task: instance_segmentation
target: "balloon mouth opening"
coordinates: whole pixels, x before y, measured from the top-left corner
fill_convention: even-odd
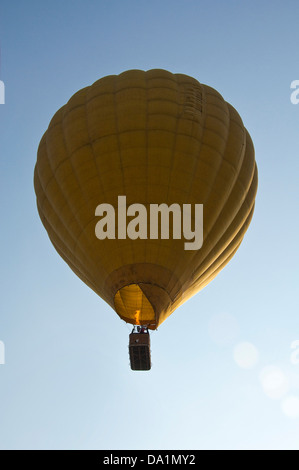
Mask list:
[[[182,288],[180,280],[174,275],[172,271],[160,265],[149,263],[135,263],[120,267],[110,273],[105,282],[105,291],[107,294],[107,301],[123,321],[134,325],[147,326],[149,329],[156,330],[177,307],[182,296]]]
[[[134,325],[147,326],[152,329],[156,329],[156,314],[154,308],[142,288],[140,284],[130,284],[119,289],[116,293],[114,299],[114,308],[118,315],[125,321]]]

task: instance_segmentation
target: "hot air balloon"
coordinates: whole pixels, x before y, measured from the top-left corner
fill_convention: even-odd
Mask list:
[[[214,89],[186,75],[171,73],[165,70],[155,69],[150,71],[132,70],[116,75],[107,76],[74,94],[66,104],[56,112],[40,142],[34,174],[34,183],[39,215],[52,243],[57,251],[78,277],[108,303],[125,322],[151,329],[155,329],[184,302],[203,288],[221,271],[237,251],[252,218],[257,188],[257,171],[252,140],[236,110]],[[185,228],[183,220],[177,218],[179,209],[189,208],[189,234],[195,234],[196,213],[194,208],[202,208],[202,239],[200,244],[186,248]],[[162,218],[168,217],[168,236],[162,236]],[[154,207],[157,215],[155,229],[150,226]]]

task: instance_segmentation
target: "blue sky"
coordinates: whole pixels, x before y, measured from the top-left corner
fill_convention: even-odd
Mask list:
[[[298,54],[299,33],[298,24],[299,5],[297,1],[270,1],[130,0],[93,1],[89,0],[38,1],[2,0],[0,5],[1,79],[5,85],[5,104],[0,104],[1,206],[1,299],[0,340],[5,348],[5,364],[0,364],[0,449],[299,449],[299,364],[292,357],[292,343],[299,339],[298,296],[298,204],[299,106],[290,103],[291,81],[299,79]],[[185,73],[217,89],[239,112],[253,139],[259,172],[259,186],[252,223],[236,256],[212,283],[176,311],[151,337],[153,366],[150,372],[133,373],[129,368],[128,335],[131,329],[110,308],[76,277],[54,250],[38,217],[33,186],[33,174],[38,143],[52,116],[76,91],[106,75],[117,74],[132,68],[139,69],[163,68],[174,73]]]

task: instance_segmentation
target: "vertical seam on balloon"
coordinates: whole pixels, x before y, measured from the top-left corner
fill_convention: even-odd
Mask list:
[[[69,235],[70,239],[74,241],[74,247],[76,244],[76,239],[70,231],[68,226],[66,225],[58,211],[56,207],[54,207],[44,189],[45,198],[47,199],[47,200],[53,211]],[[69,207],[71,214],[74,215],[73,210],[68,201],[62,189],[60,184],[58,184],[57,179],[56,177],[52,178],[54,179],[66,204],[65,205]],[[53,173],[54,173],[52,164],[51,163],[51,159],[49,158],[48,139],[48,133],[46,133],[45,146],[45,155],[51,169],[53,175]],[[62,132],[64,144],[64,146],[67,154],[67,148],[65,144],[64,134],[63,130],[62,119],[60,125]],[[75,219],[79,227],[80,228],[82,227],[78,221],[77,217],[74,216]],[[56,230],[54,230],[57,235],[60,240],[61,238]],[[82,251],[83,257],[85,257],[84,254],[80,246],[80,250]],[[62,243],[65,243],[62,241],[61,239]],[[41,183],[41,178],[40,181]]]
[[[243,152],[242,162],[239,167],[235,175],[234,179],[234,183],[231,187],[230,191],[229,191],[216,219],[215,219],[213,224],[210,228],[209,232],[205,236],[205,240],[208,240],[208,236],[212,231],[220,217],[227,202],[234,188],[239,175],[241,170],[245,155],[244,144],[241,149],[241,153]],[[225,103],[228,110],[229,118],[229,123],[226,141],[224,153],[225,154],[227,146],[229,136],[230,132],[231,114],[227,102],[223,100]],[[201,261],[201,264],[208,259],[210,255],[213,250],[214,246],[212,246]],[[199,252],[194,252],[194,253],[189,261],[191,262],[194,261],[195,257],[201,255],[197,253]],[[217,242],[215,246],[216,246],[220,239],[224,236],[227,231],[227,229]],[[246,131],[243,125],[244,135],[245,140],[246,138]],[[222,159],[220,167],[221,168],[225,159]],[[211,194],[211,190],[208,197],[206,200],[207,203]],[[191,289],[193,284],[191,279],[190,287]],[[204,276],[206,269],[202,274]],[[219,169],[217,173],[218,173],[221,170]],[[196,269],[192,274],[193,276]],[[215,181],[216,177],[214,180]]]
[[[69,259],[64,253],[61,249],[59,249],[55,242],[51,239],[51,241],[54,247],[61,257],[68,265],[73,272],[87,285],[98,294],[98,290],[96,285],[92,282],[90,280],[84,273],[84,271],[83,267],[80,262],[79,264],[80,268],[71,261]]]
[[[203,101],[202,108],[202,119],[203,125],[202,123],[201,138],[199,145],[198,155],[199,157],[202,147],[202,137],[204,133],[206,118],[205,94],[205,92],[204,88],[201,83],[198,84],[200,85],[202,92],[203,98],[202,103]],[[195,164],[195,168],[193,168],[193,173],[186,199],[186,204],[189,200],[189,199],[193,183],[195,179],[195,175],[199,164],[200,159],[198,157]],[[194,125],[195,124],[193,119],[192,122],[192,129]]]
[[[165,203],[167,204],[168,202],[169,192],[171,177],[173,171],[173,167],[174,161],[173,163],[174,157],[174,153],[176,146],[177,134],[177,130],[179,119],[179,113],[177,113],[176,120],[175,129],[171,131],[174,136],[174,138],[172,147],[172,151],[170,160],[169,177],[168,182],[166,199]],[[160,238],[160,243],[157,244],[158,248],[156,252],[156,257],[155,264],[159,264],[159,257],[161,249],[161,240]],[[168,76],[171,76],[170,75],[174,77],[174,82],[176,83],[177,91],[179,94],[179,90],[177,78],[175,75],[168,72]],[[158,323],[157,318],[156,321]]]
[[[242,167],[241,163],[238,170],[235,175],[234,179],[234,183],[231,188],[228,192],[224,201],[221,201],[221,207],[219,211],[218,215],[210,229],[205,235],[205,239],[204,239],[203,243],[208,240],[209,235],[212,231],[220,217],[230,195],[235,185]],[[228,110],[228,123],[226,137],[225,145],[223,155],[225,154],[227,147],[229,137],[230,133],[231,123],[231,115],[230,110],[226,101],[222,98],[223,102]],[[213,182],[210,186],[210,190],[205,200],[201,203],[206,204],[210,197],[212,193],[212,189],[218,174],[221,169],[223,165],[224,159],[222,158],[219,168],[215,175]],[[198,253],[198,251],[195,251],[190,258],[189,263],[191,264],[197,256],[201,257],[201,253]],[[247,146],[243,143],[241,150],[241,156],[243,152],[242,162],[243,164],[245,153],[244,147]],[[206,260],[213,248],[213,247],[209,250],[201,261],[202,264],[204,260]],[[246,138],[244,125],[243,127],[244,138]]]
[[[122,175],[123,187],[123,192],[125,196],[127,193],[126,189],[124,173],[121,148],[120,142],[118,118],[117,111],[116,90],[116,81],[122,80],[122,79],[119,75],[115,75],[113,81],[113,97],[114,115],[115,119],[116,137],[118,148],[119,163],[120,163],[119,167]],[[118,256],[120,263],[118,264],[122,265],[125,262],[122,254],[123,252],[122,250],[118,250]],[[132,253],[134,257],[134,254],[131,245],[129,244]]]
[[[67,260],[67,264],[73,264],[73,260],[65,252],[70,253],[74,259],[74,256],[71,251],[67,246],[49,219],[45,215],[42,207],[38,203],[38,208],[39,206],[44,219],[44,226],[48,224],[48,228],[51,228],[52,235],[56,236],[62,246],[63,247],[55,250],[60,254],[62,252]],[[60,222],[62,227],[64,227],[70,236],[70,238],[75,244],[75,240],[72,236],[67,227],[64,223],[59,214],[56,210],[45,192],[41,179],[39,174],[38,165],[36,166],[37,176],[36,174],[38,180],[44,196],[44,200],[46,200],[53,211],[57,218]],[[53,242],[51,236],[47,228],[45,227],[49,236],[54,246],[59,246]],[[45,144],[45,152],[47,156],[47,159],[50,164],[50,160],[48,156],[48,150]],[[82,270],[83,264],[79,261],[80,266]],[[62,192],[60,186],[59,186],[61,192],[64,198],[66,197]],[[82,252],[84,259],[84,252],[80,249]],[[46,144],[46,139],[44,143]],[[52,169],[51,165],[50,165],[51,169]]]
[[[242,148],[243,154],[242,163],[240,164],[239,169],[235,178],[234,183],[231,188],[218,215],[210,229],[207,235],[209,235],[213,230],[215,226],[219,220],[227,203],[231,197],[232,194],[237,184],[240,184],[244,189],[244,199],[242,203],[241,203],[236,211],[235,215],[231,219],[231,224],[235,220],[245,201],[250,190],[252,181],[254,177],[254,165],[250,179],[248,179],[248,184],[247,188],[243,185],[239,179],[243,166],[247,163],[246,158],[246,150],[248,150],[246,139],[247,132],[244,127],[244,134],[245,142]],[[227,232],[227,228],[223,233],[221,237]],[[253,159],[254,162],[254,156]]]
[[[200,158],[199,158],[202,146],[202,137],[204,133],[206,118],[206,106],[204,106],[205,98],[205,92],[204,88],[202,84],[198,82],[202,89],[203,95],[202,119],[202,125],[201,138],[199,143],[198,156],[195,166],[192,180],[190,184],[189,190],[187,194],[186,202],[187,204],[188,200],[197,169],[200,161]],[[180,82],[179,77],[176,77],[178,90],[178,93],[180,93],[180,85],[183,86],[185,82],[184,81]],[[179,271],[179,264],[177,264],[173,271],[173,275],[174,274]],[[186,271],[187,271],[185,268],[185,270],[180,277],[183,278]],[[181,118],[181,116],[178,116],[177,123]],[[192,120],[192,128],[194,125],[194,120]],[[171,278],[168,283],[167,288],[168,288],[171,280]],[[182,285],[181,291],[183,291],[183,287]],[[177,295],[181,295],[180,291]],[[189,138],[190,134],[190,132],[188,136]],[[191,255],[191,259],[193,258]]]
[[[220,255],[209,267],[205,272],[206,275],[203,279],[201,275],[197,281],[201,280],[198,282],[195,281],[190,288],[191,293],[193,289],[196,293],[201,290],[213,280],[228,263],[233,257],[236,253],[242,242],[243,238],[242,236],[240,240],[234,249],[228,252],[227,256],[224,255],[225,251],[220,254],[225,256],[222,261]]]
[[[91,137],[89,129],[89,122],[87,108],[88,104],[91,99],[89,100],[87,99],[88,95],[87,91],[85,94],[84,105],[85,114],[86,130],[88,136],[89,146],[90,147],[98,177],[99,186],[102,192],[102,194],[105,198],[105,193],[104,186],[102,180],[102,176],[98,164],[94,150],[94,139],[91,139]],[[98,273],[98,269],[97,265],[94,261],[93,264],[95,267],[95,273]],[[103,265],[103,270],[105,271],[107,276],[109,274],[104,266]],[[97,252],[100,258],[101,253],[99,249]],[[92,88],[93,86],[92,84],[90,88],[89,86],[89,92]],[[94,216],[95,212],[93,212]],[[85,228],[86,229],[87,225]]]
[[[149,118],[148,114],[149,108],[149,101],[148,80],[148,73],[144,72],[146,91],[146,116],[145,131],[146,159],[146,169],[145,174],[146,172],[145,191],[146,189],[145,197],[145,201],[147,206],[147,210],[148,210],[149,204],[148,195],[149,173],[149,153],[148,144],[149,140],[148,135],[148,124]],[[147,260],[147,248],[148,244],[146,243],[144,244],[145,256],[145,260]]]
[[[149,174],[149,156],[148,145],[149,139],[148,135],[149,109],[149,82],[148,73],[144,72],[145,76],[146,86],[146,201],[148,204],[148,194]],[[155,325],[158,322],[157,313],[153,307],[153,310],[155,318]],[[147,244],[145,244],[145,260],[146,258],[146,248]]]
[[[201,136],[198,148],[198,152],[195,167],[193,172],[193,176],[191,180],[189,188],[186,199],[186,204],[189,200],[189,199],[192,187],[195,179],[195,175],[197,171],[198,167],[200,163],[200,158],[199,158],[201,151],[203,143],[202,141],[202,137],[206,128],[206,118],[205,91],[203,86],[200,82],[199,85],[201,86],[203,98],[202,113],[202,123]],[[178,270],[179,272],[179,265],[180,267],[179,263],[174,270],[175,274]],[[184,275],[188,269],[185,269],[182,274],[181,278],[184,278]],[[190,252],[189,257],[190,255],[190,262],[193,257]],[[194,125],[194,118],[192,121],[192,129]],[[184,81],[180,84],[184,85]],[[202,204],[202,201],[198,202]]]
[[[209,281],[209,280],[213,275],[216,271],[215,278],[217,273],[221,271],[237,251],[240,246],[246,232],[248,228],[253,215],[254,209],[254,200],[251,208],[246,218],[243,222],[238,231],[219,256],[212,261],[202,274],[195,278],[194,282],[191,287],[191,289],[199,287],[200,289],[204,287]],[[225,252],[228,252],[226,257]],[[222,262],[222,260],[224,254],[224,258]],[[234,248],[235,244],[237,246]],[[203,279],[203,274],[205,275]]]
[[[212,246],[210,250],[202,261],[206,261],[206,263],[209,263],[202,271],[198,270],[193,271],[192,275],[192,279],[198,279],[202,276],[204,276],[206,272],[210,267],[217,259],[221,257],[222,252],[215,248],[221,244],[224,252],[227,248],[233,241],[246,224],[246,222],[252,211],[254,206],[255,197],[257,186],[256,171],[253,172],[253,177],[243,202],[236,213],[234,217],[231,221],[229,226],[218,240],[216,244]],[[229,235],[233,223],[237,223],[237,229],[234,229],[234,233],[231,235]],[[212,256],[213,250],[217,250],[216,251],[217,256]],[[225,248],[223,249],[224,242],[226,242]],[[244,211],[246,215],[244,217]]]
[[[64,196],[71,210],[71,212],[75,220],[76,220],[81,231],[75,240],[74,251],[76,251],[78,245],[82,252],[85,259],[89,261],[94,267],[97,272],[97,267],[93,259],[91,260],[87,257],[85,253],[81,248],[81,241],[79,244],[79,239],[83,234],[83,239],[88,242],[86,243],[91,247],[90,241],[89,240],[85,233],[85,228],[82,224],[77,214],[69,204],[67,199],[64,194]],[[64,145],[72,170],[79,187],[84,200],[87,201],[86,196],[82,190],[82,186],[79,179],[71,157],[71,153],[69,151],[67,144],[66,137],[65,139],[64,119],[67,113],[66,111],[70,112],[69,106],[67,104],[65,110],[63,114],[61,121],[61,127]],[[86,115],[86,109],[84,105],[83,107]],[[85,100],[87,94],[85,91]],[[89,137],[88,129],[87,127],[87,132]],[[87,86],[85,90],[88,90]]]
[[[213,181],[210,185],[209,193],[205,195],[205,199],[206,200],[198,202],[203,204],[203,210],[212,193],[213,186],[223,163],[223,156],[225,153],[227,146],[229,136],[230,132],[230,116],[229,109],[228,112],[228,124],[226,127],[227,132],[226,133],[225,143],[224,150],[221,160],[220,164],[216,172],[215,172]],[[205,124],[203,127],[203,131],[202,135],[204,135],[206,128],[207,130],[206,124],[207,110],[207,106],[204,106],[204,120]],[[191,256],[189,260],[190,265],[198,253],[196,250]],[[208,238],[208,233],[205,234],[205,239],[203,240],[203,244]],[[206,91],[204,86],[202,86],[203,88],[203,93],[205,97],[206,95]],[[225,100],[221,97],[222,99],[222,103],[224,103],[227,109],[227,104]],[[220,214],[221,212],[225,204],[225,202],[220,210]],[[202,148],[202,141],[201,139],[201,144],[200,148]],[[200,161],[200,158],[197,160]],[[237,177],[236,175],[235,180]]]

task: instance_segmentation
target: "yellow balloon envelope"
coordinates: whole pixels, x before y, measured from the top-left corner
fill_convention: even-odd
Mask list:
[[[238,248],[251,221],[257,187],[257,172],[252,141],[237,112],[217,91],[188,76],[158,69],[149,71],[131,70],[118,75],[108,76],[77,92],[54,116],[40,142],[34,178],[39,215],[56,250],[76,274],[117,312],[124,321],[155,329],[179,306],[209,283],[230,260]],[[169,237],[151,236],[151,207],[160,207],[161,204],[183,208],[203,205],[202,242],[200,249],[186,249],[186,238],[174,235],[174,214],[169,214]],[[138,236],[139,227],[133,216],[135,204],[146,209],[146,234]],[[106,230],[107,236],[98,238],[96,230],[99,221]],[[136,237],[128,237],[128,224],[134,221]],[[114,207],[115,220],[110,219],[105,208]],[[114,238],[108,234],[108,224],[115,229]],[[195,215],[191,211],[190,220],[194,227]]]

